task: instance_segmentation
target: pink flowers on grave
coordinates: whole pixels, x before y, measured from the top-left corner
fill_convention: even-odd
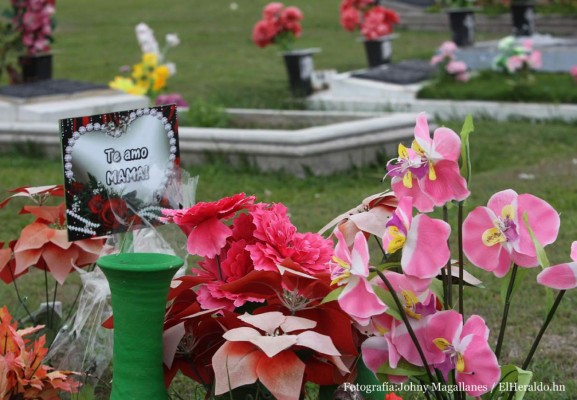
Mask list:
[[[434,278],[446,264],[450,257],[450,253],[447,243],[451,230],[449,225],[444,221],[433,219],[423,214],[417,215],[413,220],[412,213],[412,197],[402,197],[392,217],[386,224],[387,229],[383,239],[383,247],[389,255],[402,249],[401,265],[404,273],[408,275],[420,278]]]
[[[13,22],[16,30],[22,33],[22,43],[26,50],[26,55],[33,55],[49,51],[52,38],[52,18],[55,11],[55,0],[21,0],[17,1],[12,1],[14,12]]]
[[[413,198],[413,204],[420,212],[428,212],[433,210],[434,206],[441,206],[452,200],[462,201],[470,195],[465,179],[460,174],[458,162],[461,150],[461,142],[459,136],[449,128],[442,127],[435,130],[432,139],[430,135],[426,115],[422,112],[417,118],[415,129],[415,139],[410,149],[400,144],[399,149],[399,157],[390,161],[387,166],[387,175],[392,177],[391,187],[399,198],[408,196]]]
[[[501,373],[497,358],[488,344],[489,331],[483,319],[476,315],[471,316],[463,325],[463,316],[452,309],[433,314],[428,321],[426,332],[426,341],[432,349],[432,355],[436,360],[440,355],[443,361],[434,366],[442,371],[448,381],[448,372],[454,369],[456,382],[469,396],[480,396],[493,388],[499,381]],[[432,342],[434,346],[430,346]]]
[[[575,82],[577,83],[577,64],[570,69],[570,73]]]
[[[433,66],[437,65],[439,69],[441,76],[448,76],[458,81],[465,82],[469,80],[468,66],[465,62],[457,60],[455,53],[458,49],[456,43],[449,41],[447,41],[442,44],[437,53],[432,57],[430,62]]]
[[[344,287],[338,298],[338,302],[342,310],[348,314],[356,321],[362,325],[367,325],[371,317],[382,313],[388,308],[376,295],[372,288],[371,284],[367,279],[369,275],[369,251],[365,236],[360,231],[355,235],[354,244],[351,251],[347,246],[344,238],[341,232],[337,231],[335,234],[338,240],[333,257],[333,266],[331,270],[332,285],[336,284]]]
[[[511,56],[507,59],[506,66],[509,73],[514,73],[522,69],[532,69],[530,70],[540,69],[542,66],[542,56],[540,51],[533,49],[533,45],[531,39],[525,39],[521,44],[521,48],[524,50],[519,52],[519,54],[515,54]]]
[[[342,0],[340,8],[340,22],[342,27],[346,30],[351,32],[359,29],[366,40],[376,40],[383,36],[393,33],[394,26],[401,21],[397,13],[380,5],[376,5],[374,1],[370,0]]]
[[[302,30],[301,22],[304,17],[302,11],[298,8],[293,6],[285,7],[282,3],[276,2],[272,2],[265,6],[263,10],[263,17],[254,25],[252,35],[253,42],[259,47],[264,48],[271,44],[277,44],[284,50],[289,50],[296,38],[300,37]]]
[[[573,262],[560,264],[546,268],[537,276],[537,282],[542,285],[553,288],[553,289],[564,290],[572,289],[577,287],[577,241],[573,241],[571,248],[571,252],[570,256]]]
[[[283,400],[297,400],[299,397],[306,365],[294,352],[298,348],[311,350],[327,359],[344,373],[349,371],[340,359],[341,355],[330,337],[311,330],[317,326],[317,322],[306,318],[291,316],[286,316],[279,312],[269,312],[256,315],[243,314],[237,318],[248,325],[231,329],[222,335],[226,341],[213,356],[212,363],[215,374],[215,394],[220,395],[240,386],[254,383],[258,380],[268,389],[275,398]]]
[[[560,222],[559,215],[548,203],[530,194],[523,194],[519,195],[514,191],[509,189],[494,194],[489,200],[487,207],[478,207],[469,214],[463,223],[463,232],[464,238],[463,249],[468,259],[475,265],[485,270],[492,272],[499,277],[505,276],[513,263],[523,267],[534,267],[538,265],[536,250],[525,221],[525,216],[538,242],[543,246],[555,242],[558,233]]]

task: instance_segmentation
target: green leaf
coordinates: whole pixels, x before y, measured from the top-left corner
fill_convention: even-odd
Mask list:
[[[469,136],[474,130],[474,126],[473,119],[471,115],[467,115],[460,133],[461,139],[461,157],[462,161],[461,170],[461,174],[466,180],[469,184],[471,177],[471,166],[470,153]]]
[[[379,298],[388,308],[386,313],[390,315],[396,319],[402,321],[401,313],[397,306],[392,294],[388,291],[379,286],[374,286],[373,284],[373,289],[375,293]]]
[[[444,294],[443,283],[441,280],[437,279],[433,279],[429,288],[432,291],[442,304],[444,304]]]
[[[360,357],[359,358],[357,364],[357,378],[355,379],[355,383],[359,384],[360,387],[375,388],[375,390],[371,391],[367,390],[362,392],[365,399],[378,400],[382,400],[387,392],[376,388],[381,387],[380,382],[372,371],[368,369]]]
[[[540,265],[543,269],[548,268],[550,264],[545,251],[541,244],[538,241],[528,221],[528,217],[525,211],[523,214],[523,219],[526,227],[529,233],[536,251],[538,261]]]
[[[323,300],[321,301],[321,305],[322,304],[337,300],[340,295],[344,289],[345,287],[346,286],[341,286],[327,294]]]
[[[506,394],[515,389],[520,389],[515,391],[515,400],[522,400],[526,392],[523,388],[528,386],[532,379],[533,373],[530,371],[526,371],[512,364],[501,366],[501,379],[495,388],[488,394],[481,396],[483,400],[497,399],[500,398],[501,394]],[[508,396],[504,396],[503,398],[508,398]]]

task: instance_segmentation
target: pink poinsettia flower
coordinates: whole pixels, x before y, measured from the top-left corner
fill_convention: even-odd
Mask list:
[[[344,287],[338,298],[339,307],[361,325],[367,325],[370,321],[371,317],[381,314],[386,311],[387,307],[377,296],[374,292],[371,284],[368,280],[369,272],[369,251],[365,236],[360,232],[356,234],[352,250],[349,249],[342,234],[338,231],[334,234],[338,239],[334,254],[334,264],[331,272],[332,284],[337,284]]]
[[[413,276],[423,279],[435,277],[446,264],[450,257],[450,252],[447,243],[451,230],[450,226],[444,221],[433,219],[423,214],[412,217],[412,197],[404,197],[400,201],[392,217],[386,224],[387,229],[383,239],[383,246],[386,252],[390,254],[402,249],[401,265],[404,273]]]
[[[213,356],[212,363],[215,374],[215,395],[220,395],[240,386],[254,383],[259,380],[277,400],[297,400],[300,394],[306,365],[294,352],[293,348],[308,348],[330,360],[344,373],[349,371],[340,359],[341,355],[329,337],[310,330],[317,326],[316,321],[294,316],[286,316],[279,312],[268,312],[263,314],[254,315],[245,314],[237,318],[253,327],[242,327],[229,330],[222,335],[226,341]]]
[[[538,242],[544,247],[556,240],[560,224],[559,215],[546,201],[529,194],[518,195],[515,191],[509,189],[494,194],[490,199],[486,207],[478,207],[469,214],[463,224],[463,250],[468,259],[475,265],[485,270],[492,272],[498,277],[506,276],[512,262],[522,267],[534,267],[538,265],[536,250],[523,218],[525,214]]]
[[[188,237],[187,242],[187,249],[189,253],[205,257],[215,257],[226,244],[226,239],[232,235],[232,229],[222,222],[231,218],[239,211],[254,203],[255,196],[246,196],[243,192],[230,197],[224,198],[215,202],[200,202],[187,209],[177,210],[171,210],[165,209],[161,212],[166,216],[165,222],[175,222]]]
[[[14,189],[7,191],[14,194],[10,196],[4,200],[0,203],[0,208],[3,208],[8,202],[16,197],[27,197],[33,200],[37,204],[42,204],[48,197],[53,196],[61,197],[64,196],[64,190],[63,185],[49,185],[36,187],[25,186]]]
[[[443,359],[442,363],[434,362],[436,368],[441,369],[447,380],[449,371],[455,370],[456,383],[462,387],[469,396],[479,396],[490,391],[499,382],[501,371],[496,357],[488,343],[489,331],[483,319],[476,315],[471,316],[463,325],[462,315],[452,310],[447,310],[432,315],[429,320],[426,334],[427,338],[427,348],[436,352],[435,359],[440,355]]]
[[[65,204],[58,206],[25,206],[22,212],[34,214],[38,218],[23,229],[19,238],[15,245],[13,250],[15,262],[14,275],[20,275],[32,266],[48,270],[59,284],[63,284],[69,273],[76,267],[82,267],[94,263],[98,258],[102,250],[103,239],[88,239],[71,242],[68,241],[68,234],[64,224],[65,218]]]
[[[543,271],[538,274],[537,278],[537,282],[542,285],[553,288],[553,289],[564,290],[572,289],[577,287],[577,241],[573,241],[571,248],[571,252],[570,256],[573,262],[569,263],[564,263],[552,266],[543,270]]]

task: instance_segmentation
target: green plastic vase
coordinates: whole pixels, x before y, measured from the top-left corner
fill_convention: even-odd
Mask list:
[[[104,273],[110,285],[114,321],[113,376],[111,400],[166,400],[168,396],[164,381],[162,362],[163,358],[163,350],[162,339],[165,310],[170,282],[179,267],[183,265],[183,259],[172,255],[153,253],[122,253],[100,257],[97,263]]]

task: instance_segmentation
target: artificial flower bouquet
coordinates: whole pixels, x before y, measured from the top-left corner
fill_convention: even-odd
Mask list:
[[[530,364],[536,349],[566,289],[577,287],[577,264],[573,262],[550,267],[543,248],[556,240],[560,223],[559,214],[541,198],[507,189],[493,195],[486,206],[475,207],[465,218],[465,202],[470,194],[469,134],[473,131],[472,119],[467,118],[460,136],[446,126],[436,129],[431,137],[425,114],[419,114],[415,128],[415,138],[410,148],[399,144],[399,154],[386,167],[392,190],[368,197],[358,206],[338,216],[320,231],[329,235],[326,239],[319,233],[300,233],[291,222],[287,208],[281,204],[257,203],[255,198],[241,193],[212,202],[200,202],[189,208],[164,211],[166,222],[174,222],[186,236],[188,254],[200,257],[197,266],[171,284],[165,322],[165,374],[169,383],[179,371],[204,387],[209,395],[231,397],[268,393],[279,399],[297,399],[312,392],[320,399],[331,398],[335,390],[355,390],[355,383],[386,384],[387,391],[394,391],[397,384],[414,385],[428,399],[463,399],[469,396],[484,399],[523,397],[523,385],[531,380]],[[500,364],[511,297],[517,288],[516,278],[524,269],[542,266],[537,283],[560,291],[522,366]],[[505,297],[502,321],[494,349],[487,324],[482,317],[464,309],[464,285],[483,287],[473,275],[474,268],[480,268],[504,279]],[[457,228],[449,226],[449,211],[456,212]],[[442,220],[431,215],[436,209],[444,210]],[[449,249],[449,240],[455,233],[457,246]],[[573,244],[572,259],[577,259],[577,244]]]
[[[438,67],[438,75],[440,80],[450,79],[462,82],[467,82],[469,79],[468,67],[466,63],[457,59],[455,54],[458,48],[454,42],[446,41],[440,47],[437,53],[431,59],[430,64]]]
[[[285,7],[282,3],[276,2],[271,2],[264,7],[262,13],[262,19],[257,22],[253,27],[252,36],[253,41],[259,48],[264,48],[272,44],[278,45],[282,51],[289,51],[293,49],[296,38],[300,37],[302,30],[301,22],[304,17],[302,12],[298,7],[290,6]]]
[[[376,4],[374,0],[342,0],[340,8],[340,22],[342,27],[346,30],[351,32],[359,30],[366,40],[375,40],[393,33],[394,26],[400,22],[399,16],[395,11]]]
[[[177,35],[173,33],[167,34],[165,38],[165,44],[161,50],[158,43],[155,38],[153,30],[145,23],[141,23],[136,26],[135,30],[137,39],[141,48],[142,55],[141,62],[129,67],[122,67],[121,71],[126,72],[130,72],[130,76],[116,76],[114,80],[108,84],[111,88],[137,95],[145,95],[153,99],[166,89],[168,79],[176,73],[176,68],[175,64],[166,60],[168,50],[179,45],[180,41]]]
[[[495,69],[511,76],[519,76],[525,81],[530,81],[531,77],[531,72],[542,68],[542,57],[541,52],[533,48],[533,42],[529,39],[523,39],[519,42],[514,36],[508,36],[499,41],[498,47],[499,53],[493,62]]]

